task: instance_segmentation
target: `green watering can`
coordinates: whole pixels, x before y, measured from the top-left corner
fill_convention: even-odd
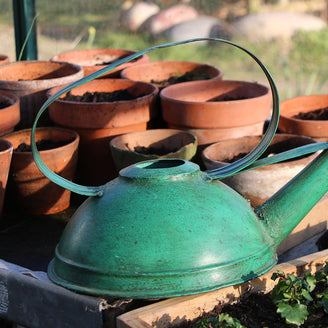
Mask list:
[[[45,176],[62,187],[83,195],[91,196],[80,206],[67,225],[56,250],[55,257],[49,265],[48,274],[53,282],[81,293],[103,296],[137,298],[161,298],[199,293],[246,281],[262,274],[274,266],[277,260],[276,251],[278,246],[328,190],[328,150],[324,151],[295,178],[254,212],[248,202],[236,192],[218,180],[224,177],[246,170],[328,148],[328,143],[312,144],[261,160],[257,160],[271,142],[277,127],[279,115],[279,99],[275,84],[269,72],[259,59],[245,48],[226,40],[202,38],[166,44],[144,50],[119,61],[64,88],[48,100],[40,110],[33,126],[31,144],[36,163]],[[179,159],[163,159],[141,162],[121,170],[119,177],[99,187],[84,187],[68,181],[52,172],[41,160],[35,142],[35,133],[37,121],[48,105],[61,95],[78,86],[103,74],[120,65],[154,49],[202,40],[212,40],[230,44],[246,52],[259,64],[269,81],[273,96],[273,114],[267,130],[261,142],[252,152],[236,162],[222,168],[204,172],[196,164]]]

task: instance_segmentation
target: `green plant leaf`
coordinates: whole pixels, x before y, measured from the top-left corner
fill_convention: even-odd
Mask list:
[[[193,328],[215,328],[219,327],[219,323],[217,318],[216,317],[212,317],[210,318],[204,318],[197,321]]]
[[[279,281],[274,287],[271,293],[270,297],[272,301],[276,304],[282,300],[283,298],[284,300],[284,294],[288,288],[288,286],[286,286],[286,282],[284,280],[280,279]]]
[[[217,316],[218,317],[204,318],[197,321],[193,328],[222,328],[220,327],[229,328],[247,328],[241,324],[237,319],[232,317],[228,314],[224,313],[222,313]]]
[[[313,299],[310,294],[308,290],[304,289],[302,289],[301,292],[302,296],[308,301],[310,302],[314,300]]]
[[[306,305],[297,303],[293,305],[288,304],[284,303],[280,303],[278,306],[277,312],[281,314],[282,317],[286,319],[286,323],[290,324],[294,324],[299,326],[304,323],[304,322],[307,318],[308,314],[307,306]]]
[[[286,301],[287,301],[293,298],[293,293],[291,292],[287,292],[283,293],[283,294],[285,302]]]
[[[328,298],[324,297],[321,302],[321,304],[323,308],[325,313],[328,313]]]
[[[305,273],[304,280],[306,284],[307,290],[310,292],[314,290],[316,286],[316,278],[309,273],[307,273],[306,275]]]
[[[219,325],[220,323],[219,327],[234,328],[247,328],[241,324],[236,318],[234,318],[227,314],[223,313],[218,316]]]
[[[274,281],[278,278],[283,277],[285,277],[285,273],[283,271],[279,270],[278,270],[272,274],[271,279],[271,280],[275,280]]]

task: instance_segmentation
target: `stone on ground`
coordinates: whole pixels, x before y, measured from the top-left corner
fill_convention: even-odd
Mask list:
[[[193,19],[198,16],[197,10],[191,6],[180,4],[181,5],[176,5],[163,10],[156,14],[150,17],[141,27],[146,29],[153,35],[157,35],[161,33],[171,27],[179,23]]]
[[[214,17],[206,16],[200,16],[190,20],[186,21],[175,25],[165,31],[164,34],[167,39],[174,41],[179,41],[192,38],[201,38],[206,37],[223,38],[227,38],[229,34],[225,23],[221,20]]]
[[[270,40],[279,38],[288,39],[294,34],[299,31],[310,31],[322,29],[327,25],[324,20],[312,15],[308,14],[292,12],[267,12],[263,13],[258,13],[245,16],[233,22],[231,32],[234,37],[242,37],[252,41]]]
[[[135,31],[150,17],[156,14],[160,11],[160,8],[156,4],[144,2],[140,2],[133,4],[127,9],[122,12],[122,23],[127,29],[131,31]]]

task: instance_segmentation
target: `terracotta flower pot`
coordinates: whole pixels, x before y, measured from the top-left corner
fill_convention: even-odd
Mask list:
[[[72,128],[79,133],[81,139],[80,143],[79,154],[78,172],[77,177],[81,183],[91,185],[97,185],[105,183],[117,176],[117,174],[110,151],[109,142],[115,136],[130,132],[147,130],[147,123],[151,118],[155,109],[155,101],[158,91],[157,87],[147,83],[124,80],[125,79],[96,79],[70,91],[72,95],[82,95],[86,93],[105,92],[109,93],[122,90],[128,91],[136,99],[116,101],[96,102],[70,101],[63,99],[65,95],[58,99],[49,106],[49,112],[51,120],[56,124],[65,127]],[[48,96],[53,95],[60,88],[54,88],[49,91]]]
[[[154,62],[143,63],[126,68],[121,72],[121,77],[131,80],[137,81],[141,81],[154,84],[160,89],[161,89],[171,84],[197,80],[222,79],[223,74],[221,70],[215,67],[201,63],[197,63],[184,61],[158,61]]]
[[[300,113],[308,113],[317,110],[326,108],[327,113],[328,111],[328,94],[323,94],[321,95],[315,95],[303,96],[291,98],[281,102],[281,112],[278,129],[284,133],[289,133],[293,134],[309,136],[315,138],[320,138],[328,141],[328,120],[320,120],[300,119],[293,117]]]
[[[13,131],[15,126],[19,123],[20,119],[20,103],[19,99],[15,94],[8,92],[0,90],[0,105],[1,103],[0,112],[0,136],[7,134]]]
[[[178,158],[187,160],[191,160],[195,154],[197,149],[197,139],[192,134],[178,130],[168,129],[156,129],[152,130],[149,130],[124,134],[111,140],[110,145],[116,167],[118,170],[141,161],[159,158]]]
[[[184,61],[156,61],[154,62],[149,62],[136,65],[125,68],[121,73],[121,77],[131,80],[151,83],[157,86],[160,90],[169,85],[188,81],[214,79],[222,79],[222,71],[215,67],[201,63],[197,63]],[[151,123],[151,128],[166,128],[167,124],[163,121],[163,117],[159,97],[158,98],[158,109],[159,107],[158,115]]]
[[[103,68],[116,60],[121,59],[130,55],[136,53],[136,51],[127,50],[123,49],[89,49],[85,50],[75,50],[62,53],[55,56],[51,58],[51,61],[57,61],[73,63],[82,66],[84,70],[84,74],[88,75]],[[120,77],[120,74],[123,69],[139,63],[146,62],[148,61],[148,56],[145,54],[128,63],[123,64],[105,75],[101,76],[101,78],[115,78]]]
[[[45,177],[37,167],[34,161],[32,153],[28,148],[24,151],[18,149],[19,146],[24,148],[23,144],[30,145],[31,132],[30,128],[9,134],[3,137],[12,143],[14,147],[8,185],[11,195],[17,202],[21,204],[25,213],[34,214],[51,214],[63,211],[70,206],[70,191],[62,188]],[[71,180],[73,179],[77,162],[79,138],[78,134],[74,131],[58,128],[49,127],[47,128],[38,128],[36,132],[36,142],[47,141],[56,148],[39,151],[41,157],[45,164],[52,170],[66,179]]]
[[[12,156],[13,150],[13,146],[9,141],[2,139],[0,139],[0,214],[1,216],[4,201],[5,193],[7,182]]]
[[[164,120],[168,123],[169,127],[180,128],[187,130],[192,129],[192,133],[198,137],[205,134],[209,136],[209,139],[199,137],[199,145],[201,145],[221,140],[231,137],[239,136],[243,128],[246,135],[258,135],[262,133],[263,125],[266,119],[270,116],[271,104],[271,94],[269,90],[266,86],[256,83],[241,81],[208,80],[206,81],[198,81],[188,82],[172,85],[165,88],[160,92],[163,116]]]
[[[46,91],[50,88],[73,82],[83,77],[83,69],[79,66],[67,63],[58,63],[47,61],[39,61],[27,61],[11,62],[6,64],[0,65],[0,90],[4,90],[12,92],[20,98],[20,112],[21,120],[18,127],[19,129],[32,127],[33,122],[36,115],[41,106],[46,100]],[[46,116],[41,119],[41,124],[46,125],[48,122]]]
[[[248,199],[254,209],[263,203],[286,184],[313,160],[318,154],[312,154],[307,156],[288,161],[267,165],[262,167],[237,174],[221,180],[241,194],[244,198]],[[213,169],[227,165],[232,162],[243,157],[256,147],[262,138],[262,136],[250,136],[228,140],[225,140],[211,145],[205,148],[202,154],[203,161],[207,169]],[[279,254],[296,245],[301,240],[305,240],[327,228],[325,223],[328,218],[327,210],[328,206],[328,194],[326,194],[312,209],[295,229],[291,235],[287,237],[279,247],[278,252]],[[278,153],[304,145],[317,142],[309,137],[302,136],[281,134],[276,134],[273,139],[270,145],[263,155],[264,157],[269,155]]]

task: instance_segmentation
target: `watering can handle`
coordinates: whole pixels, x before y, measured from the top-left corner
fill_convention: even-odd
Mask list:
[[[251,52],[245,48],[228,40],[213,38],[197,38],[169,43],[156,46],[137,52],[129,56],[115,62],[107,66],[64,87],[52,96],[43,104],[36,117],[32,128],[31,141],[32,152],[37,166],[43,174],[53,182],[62,187],[78,194],[89,196],[100,196],[104,193],[105,184],[97,187],[89,186],[82,186],[67,180],[50,170],[42,160],[38,151],[35,140],[35,136],[36,128],[39,118],[49,105],[62,95],[81,85],[90,81],[112,70],[117,67],[153,50],[163,48],[200,41],[214,41],[226,43],[240,49],[248,54],[259,65],[266,76],[271,88],[273,101],[273,107],[272,116],[266,132],[260,142],[251,152],[241,159],[224,167],[206,172],[210,179],[216,179],[232,175],[250,166],[255,160],[259,158],[269,145],[277,129],[279,118],[279,98],[276,86],[270,73],[260,59]]]

